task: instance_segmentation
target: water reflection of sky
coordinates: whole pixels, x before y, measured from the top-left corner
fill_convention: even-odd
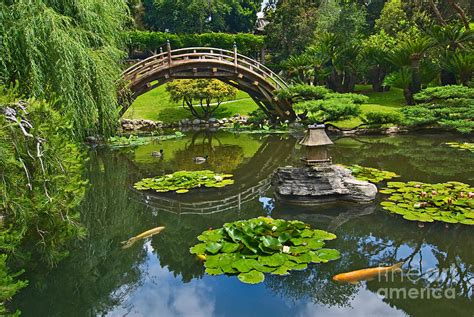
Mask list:
[[[166,267],[161,266],[150,243],[145,243],[148,256],[147,260],[141,267],[143,281],[129,294],[124,294],[122,303],[109,312],[107,316],[193,316],[198,317],[203,316],[299,316],[303,317],[316,316],[405,316],[405,314],[382,301],[377,295],[369,291],[362,285],[358,292],[348,305],[344,307],[330,307],[316,304],[307,298],[294,301],[276,295],[263,284],[253,285],[247,285],[238,281],[236,277],[218,276],[205,276],[200,279],[194,279],[189,283],[185,284]]]

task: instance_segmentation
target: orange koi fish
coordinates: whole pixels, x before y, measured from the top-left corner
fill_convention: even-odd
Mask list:
[[[404,262],[400,262],[390,267],[379,267],[363,269],[344,273],[338,274],[333,277],[333,280],[340,282],[343,282],[355,284],[361,281],[370,280],[378,276],[386,276],[388,273],[401,271],[401,268]]]

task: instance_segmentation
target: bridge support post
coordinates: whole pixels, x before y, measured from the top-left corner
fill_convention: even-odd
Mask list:
[[[167,40],[167,51],[168,63],[170,66],[172,62],[171,47],[170,42],[171,41]]]
[[[233,46],[234,54],[234,63],[235,73],[239,72],[238,71],[238,55],[236,42],[235,41]]]

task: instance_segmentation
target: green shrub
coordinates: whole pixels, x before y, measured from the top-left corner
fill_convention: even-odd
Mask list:
[[[332,92],[324,86],[315,86],[303,84],[299,84],[290,87],[286,89],[280,90],[278,93],[278,97],[282,99],[297,100],[322,99],[328,94]]]
[[[369,98],[369,97],[366,96],[361,94],[351,93],[329,93],[324,96],[324,99],[347,99],[351,100],[352,103],[357,104],[363,104],[368,102]]]
[[[364,123],[365,123],[370,126],[380,126],[386,124],[397,124],[400,122],[401,118],[401,114],[397,112],[391,113],[393,112],[369,112],[365,114],[365,118]]]
[[[419,93],[414,95],[415,101],[419,103],[426,103],[430,102],[443,100],[456,98],[469,99],[474,99],[474,88],[464,86],[456,85],[450,85],[446,86],[430,87],[423,90]]]
[[[268,118],[267,116],[262,109],[259,108],[249,113],[249,116],[247,122],[253,125],[259,125],[264,123]]]
[[[461,86],[447,86],[428,88],[414,96],[419,101],[426,102],[418,105],[405,107],[401,109],[402,117],[401,123],[408,126],[420,126],[433,125],[456,130],[463,133],[471,133],[474,129],[474,89]]]
[[[331,121],[336,121],[348,119],[355,117],[361,114],[360,106],[351,102],[351,99],[347,99],[339,98],[340,99],[319,100],[307,101],[301,102],[294,104],[294,110],[298,112],[307,112],[309,120],[319,123],[325,123]]]

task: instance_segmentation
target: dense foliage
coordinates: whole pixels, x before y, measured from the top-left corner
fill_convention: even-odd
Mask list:
[[[205,261],[206,271],[209,275],[230,274],[238,274],[239,280],[245,283],[254,284],[264,282],[264,273],[280,275],[287,275],[290,270],[305,270],[309,263],[323,263],[340,258],[338,250],[323,248],[326,240],[332,240],[336,238],[334,234],[321,230],[314,230],[308,225],[300,221],[290,221],[260,217],[247,220],[242,220],[224,224],[223,228],[204,231],[197,239],[203,242],[191,247],[190,252],[197,255],[200,259]]]
[[[174,34],[162,32],[139,31],[136,30],[125,33],[127,47],[132,56],[134,50],[139,50],[149,54],[160,51],[160,48],[166,50],[166,44],[169,40],[172,49],[188,47],[215,47],[229,50],[233,50],[234,42],[237,47],[239,53],[250,56],[256,56],[264,48],[264,38],[263,36],[246,33],[229,34],[225,33],[213,33],[191,34],[184,33],[182,34]]]
[[[190,189],[203,187],[210,188],[220,188],[234,183],[233,179],[229,179],[234,175],[228,174],[220,174],[207,170],[201,171],[181,171],[153,178],[146,178],[134,184],[134,188],[138,190],[153,190],[159,193],[162,192],[174,191],[179,194],[187,193]]]
[[[47,103],[39,101],[19,102],[15,101],[9,96],[3,96],[0,105],[0,195],[2,199],[0,207],[0,251],[7,255],[8,262],[27,261],[31,256],[41,259],[48,265],[52,265],[68,254],[67,243],[69,239],[82,236],[83,231],[79,223],[79,215],[75,209],[84,195],[85,184],[82,173],[84,156],[79,147],[70,141],[71,129],[62,116]],[[10,297],[15,289],[24,284],[2,285],[5,283],[10,284],[2,263],[0,272],[2,288],[6,290],[6,297]],[[6,299],[2,294],[1,302]]]
[[[351,93],[335,93],[324,87],[301,84],[279,91],[278,97],[293,101],[293,107],[297,114],[303,119],[308,119],[313,122],[322,123],[347,119],[361,115],[360,104],[368,102],[368,97],[364,95]]]
[[[170,94],[170,100],[174,102],[181,102],[183,107],[191,112],[191,113],[195,118],[207,120],[215,113],[223,101],[234,98],[237,92],[237,89],[216,79],[199,79],[197,80],[176,80],[168,83],[166,89]]]
[[[388,182],[388,188],[380,191],[382,194],[390,194],[389,200],[381,203],[384,209],[396,214],[402,215],[404,219],[412,221],[427,222],[439,221],[447,223],[459,223],[467,225],[474,225],[474,188],[470,187],[469,185],[457,182],[450,182],[438,184],[428,184],[417,182]]]
[[[249,32],[253,31],[257,17],[257,14],[260,10],[263,0],[167,0],[142,0],[144,9],[141,18],[145,27],[154,31],[182,33],[223,32]]]
[[[0,83],[9,84],[18,80],[20,91],[29,96],[50,99],[59,99],[55,106],[64,115],[71,117],[74,135],[78,139],[91,134],[110,134],[115,129],[118,111],[116,82],[120,77],[121,69],[118,62],[123,56],[123,52],[118,49],[121,41],[121,31],[128,20],[126,3],[122,0],[111,0],[97,1],[89,0],[67,1],[33,0],[35,1],[18,0],[20,1],[1,1],[0,6],[0,36],[2,43],[0,47]]]
[[[270,23],[267,27],[267,44],[272,50],[272,61],[281,64],[288,78],[295,83],[302,83],[316,85],[324,85],[337,92],[352,92],[357,82],[371,83],[374,91],[382,92],[393,86],[403,89],[407,104],[413,104],[413,95],[431,83],[468,85],[472,79],[474,67],[474,33],[466,22],[466,14],[467,3],[459,5],[452,1],[447,1],[448,10],[441,10],[441,4],[431,1],[427,4],[391,0],[379,2],[326,1],[320,2],[280,1],[268,8],[266,13]]]
[[[459,131],[465,133],[471,133],[474,129],[474,88],[470,88],[462,86],[445,86],[441,87],[428,88],[419,93],[414,96],[416,101],[423,102],[414,106],[409,106],[405,107],[401,110],[403,117],[401,123],[410,126],[431,126],[435,125]]]

